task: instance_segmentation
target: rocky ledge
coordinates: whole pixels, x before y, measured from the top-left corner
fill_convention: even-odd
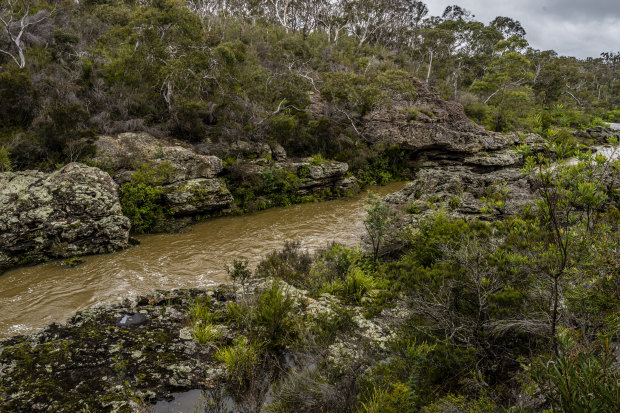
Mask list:
[[[161,140],[145,133],[123,133],[116,136],[100,136],[96,142],[97,154],[91,161],[108,172],[119,185],[130,183],[145,164],[152,170],[162,171],[157,177],[157,185],[163,189],[166,206],[178,216],[218,213],[229,209],[234,201],[225,183],[218,177],[222,171],[222,161],[218,157],[198,154],[188,145],[182,142]]]
[[[258,411],[269,402],[268,393],[283,377],[292,377],[319,363],[324,363],[332,369],[349,371],[353,364],[359,369],[387,356],[387,344],[394,336],[394,330],[408,315],[404,304],[393,307],[370,319],[364,318],[364,308],[344,304],[337,298],[327,293],[314,298],[308,292],[271,279],[255,279],[241,289],[225,284],[210,290],[186,290],[162,291],[116,304],[98,307],[79,312],[64,325],[54,324],[35,334],[10,338],[0,342],[0,401],[4,409],[13,412],[36,412],[40,411],[71,412],[79,411],[126,412],[142,409],[159,399],[170,397],[173,392],[201,389],[211,397],[208,404],[214,412],[243,412]],[[282,321],[297,332],[289,331],[285,335],[295,336],[305,344],[290,342],[285,347],[261,352],[259,366],[252,374],[256,379],[253,385],[239,379],[215,356],[218,349],[237,342],[245,336],[243,323],[233,321],[240,316],[234,303],[254,305],[276,285],[293,306]],[[209,328],[218,335],[217,339],[201,344],[196,340],[195,319],[201,317],[195,310],[197,304],[203,306],[212,323]],[[265,327],[258,326],[259,331],[271,337]]]
[[[593,144],[602,145],[607,144],[610,138],[616,137],[620,137],[620,124],[610,124],[610,127],[600,126],[590,128],[584,131],[575,131],[574,136],[582,141],[587,144]]]
[[[90,254],[111,252],[126,247],[128,243],[130,225],[129,221],[122,213],[117,193],[117,185],[108,174],[96,168],[76,163],[71,163],[50,174],[33,171],[0,173],[0,273],[10,267],[41,262],[51,259],[72,257]]]

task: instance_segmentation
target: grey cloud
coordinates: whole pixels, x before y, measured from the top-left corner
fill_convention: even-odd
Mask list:
[[[447,5],[457,4],[470,10],[479,20],[487,23],[498,16],[507,16],[520,21],[527,32],[527,39],[532,47],[543,50],[552,49],[563,55],[570,55],[582,58],[589,57],[598,57],[602,51],[620,51],[620,0],[520,0],[427,0],[432,15],[440,15]]]

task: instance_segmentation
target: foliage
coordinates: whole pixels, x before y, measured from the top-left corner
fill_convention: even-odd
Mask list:
[[[11,155],[6,148],[2,147],[0,147],[0,172],[12,172],[10,156]]]
[[[266,340],[266,347],[275,350],[280,350],[284,348],[296,338],[297,332],[296,320],[293,313],[295,301],[283,287],[279,282],[272,282],[271,286],[263,292],[259,298],[253,316],[254,325],[258,327],[261,337]]]
[[[368,201],[367,214],[364,224],[366,231],[366,239],[371,248],[372,253],[375,260],[378,258],[380,249],[389,238],[394,230],[395,214],[386,203],[373,193],[370,193]]]
[[[286,241],[284,248],[280,251],[275,251],[266,257],[259,265],[257,269],[257,275],[264,277],[271,277],[281,279],[290,284],[300,288],[307,288],[308,284],[307,278],[309,274],[312,261],[310,254],[306,252],[301,251],[300,247],[301,245],[299,241]]]
[[[164,162],[156,165],[148,164],[141,164],[133,175],[131,181],[121,186],[119,196],[123,214],[129,218],[132,224],[132,231],[138,233],[142,233],[154,230],[162,227],[169,220],[173,213],[164,206],[164,191],[160,184],[164,183],[170,173],[170,164]]]
[[[241,386],[245,386],[249,385],[255,375],[260,362],[259,354],[261,349],[248,341],[247,337],[241,336],[235,341],[234,345],[219,349],[215,355],[216,359],[224,364],[230,378]]]
[[[361,303],[363,297],[366,297],[377,286],[377,282],[373,277],[357,267],[351,267],[348,271],[343,280],[335,280],[323,287],[322,291],[338,296],[346,302],[356,303],[357,304]]]
[[[217,328],[212,324],[195,324],[193,327],[193,336],[196,341],[200,344],[204,345],[209,343],[213,343],[219,340],[221,334]]]
[[[228,275],[233,282],[233,283],[240,282],[244,291],[246,284],[249,280],[252,275],[252,271],[248,269],[248,261],[246,260],[244,261],[234,260],[232,267],[226,266],[226,270]]]
[[[529,377],[543,392],[553,407],[565,412],[605,412],[612,411],[620,405],[620,388],[618,384],[620,374],[615,366],[616,357],[609,343],[605,343],[604,348],[595,350],[581,346],[572,339],[569,334],[561,334],[560,339],[560,350],[558,358],[550,359],[545,356],[541,356],[532,361],[526,368]]]

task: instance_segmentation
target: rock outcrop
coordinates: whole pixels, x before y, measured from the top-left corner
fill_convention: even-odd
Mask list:
[[[100,136],[96,142],[97,155],[92,161],[110,172],[114,180],[120,185],[130,182],[142,165],[146,164],[153,169],[162,168],[165,172],[158,177],[157,185],[163,187],[166,206],[178,216],[186,216],[219,212],[230,208],[234,201],[224,182],[218,176],[222,171],[222,161],[218,157],[198,154],[188,145],[181,142],[161,140],[145,133],[124,133],[117,136]]]
[[[0,342],[0,399],[4,408],[12,412],[73,412],[77,411],[118,412],[141,411],[136,401],[140,401],[143,407],[150,402],[170,396],[174,392],[201,389],[210,397],[210,406],[216,406],[219,398],[226,397],[227,407],[207,411],[264,411],[258,407],[269,402],[267,393],[277,380],[285,376],[269,373],[269,366],[263,362],[256,373],[258,383],[252,387],[228,373],[225,366],[215,356],[217,349],[233,343],[245,333],[242,326],[228,320],[225,315],[232,304],[260,294],[274,285],[272,279],[254,279],[242,289],[223,284],[211,290],[189,290],[159,291],[144,297],[139,297],[116,304],[101,306],[79,312],[64,325],[54,324],[34,334],[9,338]],[[333,368],[347,371],[351,365],[368,366],[380,356],[384,357],[398,326],[407,320],[410,313],[402,301],[393,308],[387,308],[373,318],[364,317],[364,306],[346,306],[335,296],[324,294],[318,297],[280,281],[278,285],[293,300],[294,309],[290,315],[304,321],[299,325],[308,336],[322,334],[325,323],[336,323],[341,314],[334,309],[345,308],[350,318],[350,325],[337,328],[329,333],[334,338],[317,349],[321,352],[310,359],[314,363],[322,356]],[[217,346],[212,342],[199,344],[194,336],[192,321],[192,308],[197,303],[207,303],[210,313],[219,315],[212,325],[219,336]],[[277,371],[281,373],[305,363],[297,351],[286,347],[278,356]],[[229,396],[249,390],[251,399]]]
[[[593,127],[588,129],[584,131],[575,131],[574,136],[583,141],[587,144],[591,144],[602,145],[607,144],[610,138],[616,137],[620,137],[620,124],[618,128],[615,126],[619,124],[612,124],[608,127],[600,126]]]
[[[0,173],[0,272],[14,266],[41,262],[56,258],[65,258],[91,254],[112,252],[126,247],[128,243],[130,224],[128,219],[122,215],[117,192],[117,185],[108,174],[96,168],[77,163],[72,163],[51,174],[33,171],[10,173]]]
[[[523,157],[514,150],[519,145],[526,142],[533,151],[544,150],[544,141],[538,135],[502,134],[488,131],[469,120],[460,104],[443,100],[437,90],[413,78],[418,93],[415,98],[397,97],[385,105],[377,107],[365,117],[364,131],[369,144],[386,147],[396,145],[405,152],[409,162],[417,171],[415,180],[399,192],[388,196],[386,200],[399,209],[412,205],[412,210],[420,212],[443,207],[456,216],[509,214],[517,212],[521,206],[533,199],[531,184],[519,171],[523,163]]]
[[[364,133],[368,142],[373,145],[397,145],[410,154],[436,152],[440,152],[445,156],[452,154],[459,157],[477,153],[495,151],[505,149],[509,142],[503,135],[487,131],[473,123],[466,115],[462,106],[455,102],[449,102],[442,99],[437,89],[430,87],[420,80],[411,79],[418,93],[414,99],[397,96],[387,104],[378,106],[364,117]]]
[[[304,158],[295,160],[286,158],[284,150],[280,148],[280,159],[287,159],[284,161],[270,162],[266,159],[247,160],[239,162],[230,168],[238,175],[244,176],[251,180],[253,176],[257,176],[270,171],[285,171],[296,176],[295,189],[299,196],[322,196],[329,193],[335,196],[351,195],[359,192],[360,188],[358,180],[353,176],[348,176],[349,168],[348,163],[326,160],[317,161],[310,158]]]

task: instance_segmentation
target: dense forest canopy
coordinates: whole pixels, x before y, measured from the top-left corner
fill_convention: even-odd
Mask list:
[[[535,130],[541,133],[551,128],[584,128],[604,121],[620,121],[620,53],[604,52],[599,58],[577,59],[530,48],[522,23],[500,15],[488,24],[476,21],[470,12],[456,5],[448,7],[441,16],[430,16],[424,2],[411,0],[316,0],[240,0],[236,1],[178,0],[28,0],[1,0],[0,5],[0,147],[13,168],[49,167],[84,157],[92,151],[90,143],[95,135],[144,130],[158,136],[171,136],[193,142],[206,142],[223,145],[239,139],[253,141],[276,139],[285,143],[293,137],[309,136],[310,142],[288,150],[337,156],[311,140],[318,135],[363,135],[362,117],[383,98],[386,82],[397,82],[414,75],[439,88],[444,98],[460,101],[472,119],[492,130]],[[334,116],[321,124],[309,123],[307,110],[312,93],[335,105]]]

